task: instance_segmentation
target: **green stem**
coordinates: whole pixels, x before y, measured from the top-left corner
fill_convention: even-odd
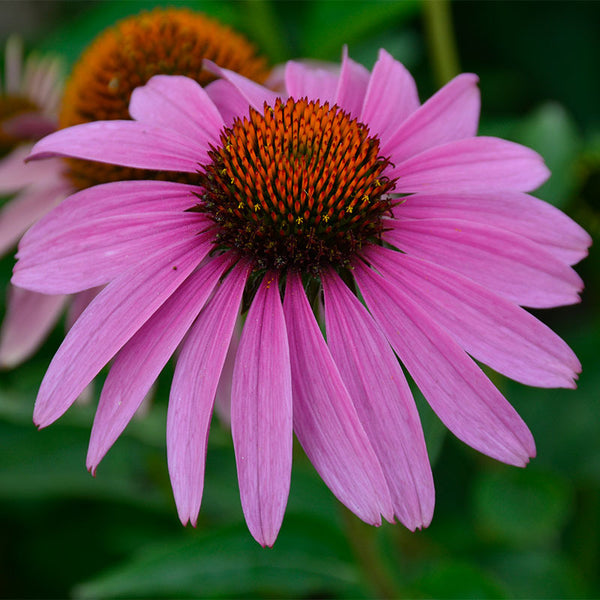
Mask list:
[[[376,537],[377,529],[362,522],[353,513],[342,507],[342,515],[346,537],[366,579],[373,589],[377,598],[388,599],[396,599],[405,596],[404,592],[396,583],[386,568],[377,543]]]
[[[449,0],[423,0],[423,10],[425,29],[437,84],[441,86],[446,83],[460,72],[456,43],[452,23],[452,19]]]

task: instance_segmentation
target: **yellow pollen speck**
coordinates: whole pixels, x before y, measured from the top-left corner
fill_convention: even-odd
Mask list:
[[[382,185],[380,180],[379,179],[375,179],[374,184],[377,187],[381,187],[381,185]]]
[[[360,199],[364,202],[369,202],[370,200],[370,199],[369,195],[366,194]]]
[[[244,204],[241,200],[238,204],[238,209],[240,209],[244,208],[245,205]]]
[[[324,215],[323,218],[324,222],[328,222],[330,220],[330,216],[328,215]]]
[[[351,205],[349,205],[346,210],[348,213],[352,213],[353,211],[353,206]]]
[[[296,223],[299,225],[303,223],[304,219],[301,217],[297,217],[296,219]]]
[[[255,212],[258,212],[261,208],[260,204],[255,204],[254,209]]]

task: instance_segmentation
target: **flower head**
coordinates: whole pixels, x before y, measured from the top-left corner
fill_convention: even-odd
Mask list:
[[[524,422],[470,356],[523,383],[547,387],[572,387],[581,366],[567,344],[520,306],[546,307],[577,302],[582,283],[570,266],[585,256],[590,237],[560,211],[526,194],[547,179],[548,171],[537,153],[501,139],[476,137],[480,99],[475,75],[460,75],[421,106],[412,77],[383,50],[371,73],[345,56],[338,73],[289,62],[285,70],[286,93],[276,94],[230,71],[206,63],[221,79],[203,89],[189,78],[157,76],[133,93],[129,110],[134,120],[83,124],[54,134],[37,144],[32,157],[67,156],[140,168],[189,173],[195,183],[133,181],[104,184],[76,193],[31,230],[22,241],[13,281],[38,292],[70,292],[107,284],[71,330],[50,365],[36,401],[34,420],[40,427],[52,423],[109,360],[114,359],[103,389],[92,432],[87,465],[93,471],[125,426],[173,352],[181,344],[170,395],[167,428],[168,463],[180,520],[196,522],[201,500],[208,429],[218,384],[231,377],[231,424],[243,511],[252,534],[261,544],[272,545],[282,521],[289,488],[293,431],[331,491],[364,521],[374,524],[397,518],[412,530],[430,523],[434,502],[433,482],[419,417],[398,357],[443,422],[462,441],[499,460],[522,467],[535,453],[534,440]],[[245,317],[232,369],[223,368],[239,316]]]
[[[62,89],[61,64],[57,57],[29,55],[24,62],[21,40],[12,36],[5,45],[5,81],[0,83],[0,195],[13,196],[0,210],[0,255],[10,251],[30,225],[50,210],[70,193],[71,187],[62,176],[62,162],[58,159],[25,166],[24,160],[31,150],[33,143],[56,128],[58,106]],[[0,334],[0,365],[4,367],[14,366],[32,354],[58,319],[64,304],[64,296],[52,297],[18,289],[10,286],[6,314]]]
[[[154,74],[165,73],[186,75],[204,85],[215,79],[215,75],[203,68],[202,60],[206,58],[257,81],[263,81],[267,76],[266,62],[243,36],[202,14],[185,9],[154,9],[125,19],[101,33],[86,50],[73,69],[60,104],[60,127],[104,119],[127,119],[130,96],[134,88],[147,82]],[[0,251],[10,250],[29,226],[76,189],[112,180],[149,178],[186,180],[188,176],[183,174],[138,170],[85,161],[69,160],[67,169],[63,160],[24,165],[23,160],[31,150],[31,143],[56,129],[62,88],[57,59],[29,57],[21,75],[21,46],[15,38],[7,43],[5,91],[0,98],[0,151],[16,148],[0,165],[0,193],[20,193],[0,212]],[[10,287],[8,308],[0,334],[0,366],[14,366],[30,356],[41,344],[61,313],[66,300],[64,296],[39,294]],[[81,297],[89,300],[90,294]]]

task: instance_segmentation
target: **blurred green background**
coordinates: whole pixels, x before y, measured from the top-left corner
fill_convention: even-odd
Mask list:
[[[524,471],[492,461],[447,435],[430,410],[420,403],[436,481],[437,507],[431,527],[412,534],[399,525],[370,529],[341,507],[297,448],[289,506],[275,548],[262,550],[252,539],[243,522],[230,434],[214,420],[210,438],[204,499],[197,530],[180,526],[172,498],[166,466],[164,435],[169,372],[160,380],[156,401],[147,415],[134,421],[92,477],[85,470],[86,449],[94,406],[75,406],[58,423],[39,433],[30,421],[36,389],[63,333],[60,327],[35,358],[17,370],[0,373],[0,596],[7,598],[194,598],[367,598],[371,597],[448,598],[592,598],[600,596],[600,376],[599,247],[577,268],[587,284],[581,305],[536,313],[574,348],[584,366],[577,391],[531,389],[498,377],[494,380],[528,423],[537,441],[538,456]],[[591,232],[597,246],[600,235],[600,3],[596,2],[455,2],[450,8],[461,70],[479,73],[483,100],[481,132],[528,144],[543,155],[554,175],[536,194],[564,210]],[[384,47],[413,72],[423,101],[440,86],[431,44],[430,5],[417,2],[341,1],[223,2],[185,2],[245,32],[274,63],[301,56],[338,61],[344,43],[353,58],[371,68],[379,47]],[[61,53],[70,65],[94,35],[117,19],[157,4],[152,2],[24,1],[1,2],[0,43],[11,33],[22,33],[28,48]],[[2,286],[9,280],[12,258],[1,262]]]

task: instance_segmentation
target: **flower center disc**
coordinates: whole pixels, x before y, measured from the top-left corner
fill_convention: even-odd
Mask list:
[[[264,115],[251,108],[249,118],[238,119],[221,133],[221,146],[208,153],[213,161],[200,172],[200,184],[205,190],[198,210],[208,213],[218,225],[217,244],[224,249],[234,249],[253,258],[258,268],[295,269],[316,275],[326,265],[348,268],[352,257],[365,243],[378,243],[382,229],[381,216],[390,210],[392,201],[388,193],[395,184],[382,174],[389,161],[379,155],[379,139],[369,136],[368,128],[335,106],[290,98],[285,104],[278,99],[274,107],[265,106]]]
[[[237,72],[258,82],[263,82],[268,73],[265,60],[257,56],[254,46],[242,36],[206,16],[184,9],[156,9],[150,12],[127,18],[105,31],[96,38],[78,61],[66,86],[59,122],[61,128],[98,120],[130,119],[128,108],[132,91],[137,87],[143,85],[154,75],[160,74],[188,76],[204,86],[216,78],[202,67],[203,58],[207,58],[223,67]],[[71,178],[76,187],[82,189],[99,183],[127,179],[162,179],[190,181],[185,175],[157,173],[136,169],[131,169],[87,161],[69,160]]]

